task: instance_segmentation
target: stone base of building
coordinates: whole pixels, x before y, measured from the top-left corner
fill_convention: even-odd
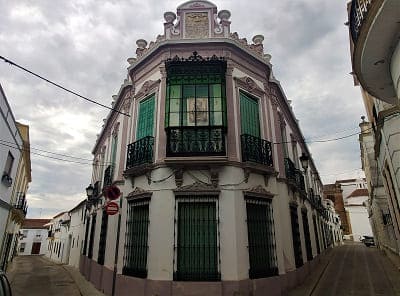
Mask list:
[[[274,277],[255,279],[248,279],[236,281],[200,282],[178,281],[170,281],[143,279],[119,274],[116,276],[115,291],[115,295],[122,296],[132,295],[133,290],[137,296],[152,296],[156,295],[169,296],[234,296],[259,296],[263,295],[278,296],[284,295],[289,290],[303,283],[306,277],[314,270],[321,260],[320,255],[311,261],[306,263],[301,267],[295,270]],[[106,267],[101,265],[85,256],[81,256],[79,268],[81,273],[100,291],[107,295],[112,295],[113,271]]]

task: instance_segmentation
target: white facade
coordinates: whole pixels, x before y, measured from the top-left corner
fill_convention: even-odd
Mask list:
[[[66,258],[68,264],[77,268],[79,267],[79,262],[83,249],[84,236],[85,226],[86,204],[84,200],[71,210],[69,211],[70,217],[70,224],[68,234],[68,239],[71,243],[70,247],[70,253],[69,258]]]
[[[18,167],[21,155],[21,151],[23,142],[14,117],[2,88],[0,84],[0,139],[8,144],[0,145],[0,228],[0,269],[5,268],[16,242],[15,232],[7,230],[7,226],[11,210],[13,207],[12,195]]]
[[[45,254],[48,258],[61,263],[68,263],[69,262],[71,246],[72,242],[72,238],[69,234],[70,222],[70,216],[68,212],[64,212],[57,215],[48,223],[49,229],[49,236],[47,239],[47,245],[46,254]]]
[[[21,228],[20,231],[20,239],[18,243],[17,251],[18,255],[42,255],[46,253],[47,245],[48,228],[41,229],[37,229]]]

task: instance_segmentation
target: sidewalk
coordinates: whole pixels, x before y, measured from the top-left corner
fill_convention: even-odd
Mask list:
[[[89,282],[81,274],[77,268],[67,265],[62,264],[64,265],[61,266],[69,273],[71,277],[75,282],[79,289],[82,296],[105,296],[105,294],[104,294],[99,291]]]

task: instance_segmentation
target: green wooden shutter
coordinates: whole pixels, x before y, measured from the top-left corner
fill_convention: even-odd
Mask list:
[[[117,144],[117,136],[113,136],[112,139],[111,156],[111,162],[114,167],[115,165],[116,158]]]
[[[139,108],[139,112],[137,128],[137,132],[136,139],[138,140],[148,136],[153,136],[154,118],[155,97],[154,95],[140,102]]]
[[[247,96],[240,92],[240,100],[241,122],[241,134],[246,134],[251,135],[255,137],[260,137],[259,111],[258,101]]]

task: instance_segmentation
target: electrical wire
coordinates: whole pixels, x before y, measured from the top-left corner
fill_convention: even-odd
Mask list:
[[[130,117],[130,115],[113,108],[105,105],[94,100],[84,96],[59,84],[48,79],[12,61],[0,55],[0,59],[4,60],[4,62],[9,63],[9,64],[18,68],[42,80],[46,81],[46,82],[55,86],[65,91],[81,98],[92,103],[100,106],[126,116]]]

